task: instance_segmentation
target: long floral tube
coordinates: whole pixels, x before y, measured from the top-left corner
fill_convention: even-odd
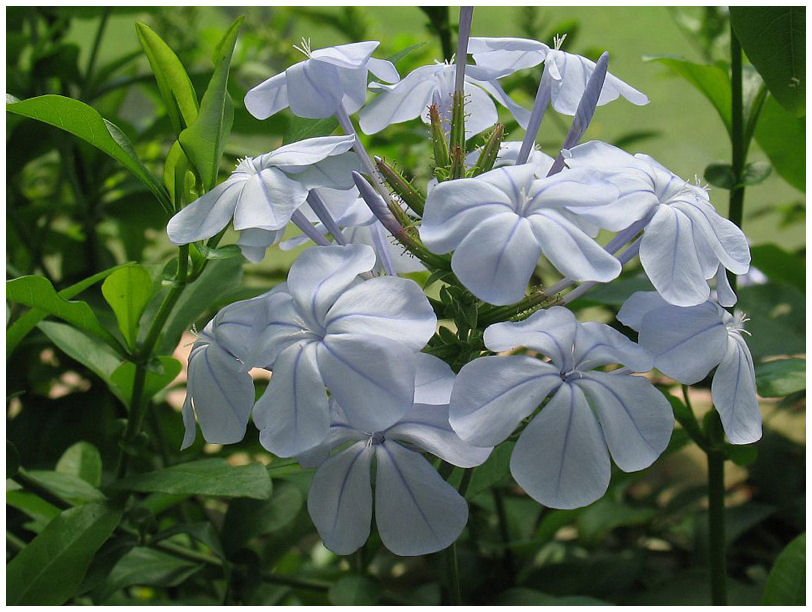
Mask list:
[[[468,44],[470,33],[474,8],[470,6],[461,6],[460,10],[458,42],[456,57],[455,88],[455,93],[462,93],[464,86]]]
[[[596,109],[607,74],[609,57],[608,52],[604,52],[596,63],[595,68],[590,76],[583,94],[579,103],[574,117],[564,143],[561,149],[567,150],[573,147],[579,142],[589,125]],[[560,151],[548,173],[548,177],[561,171],[565,165],[563,153]]]
[[[327,246],[331,244],[319,231],[315,229],[311,223],[300,210],[296,210],[291,216],[291,220],[296,226],[316,244],[322,246]]]
[[[537,92],[534,104],[518,157],[516,161],[516,165],[526,163],[532,150],[545,113],[550,103],[552,90],[552,82],[546,70],[542,75]]]
[[[343,233],[336,223],[317,191],[311,190],[307,198],[307,202],[313,211],[332,236],[336,243],[343,245],[347,243]]]

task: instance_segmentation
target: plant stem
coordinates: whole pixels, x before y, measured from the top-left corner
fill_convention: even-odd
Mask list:
[[[111,11],[111,7],[106,7],[100,19],[89,58],[83,81],[81,98],[84,98],[88,92],[88,88],[91,83],[100,45]]]
[[[445,556],[446,560],[446,567],[448,579],[448,586],[449,604],[457,606],[462,605],[461,589],[460,584],[458,561],[457,556],[456,541],[446,550]]]
[[[730,192],[728,217],[737,227],[741,228],[743,217],[744,187],[742,180],[744,172],[746,149],[746,145],[744,137],[742,70],[742,50],[734,31],[731,26],[730,32],[731,42],[731,98],[732,102],[731,113],[731,165],[735,182]],[[728,272],[731,288],[736,292],[736,275]]]
[[[515,560],[512,551],[509,546],[510,539],[509,526],[502,491],[496,487],[492,487],[491,490],[497,514],[500,538],[503,545],[503,562],[504,568],[512,584],[515,577]]]
[[[711,600],[713,605],[727,605],[726,581],[727,577],[725,535],[725,499],[724,470],[723,431],[718,415],[714,414],[708,423],[707,432],[710,442],[710,449],[707,454],[709,519],[708,518],[709,536],[709,560],[710,568]]]

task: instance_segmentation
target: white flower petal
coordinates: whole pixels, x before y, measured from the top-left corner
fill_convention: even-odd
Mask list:
[[[616,278],[620,273],[622,266],[616,258],[605,250],[576,225],[559,212],[551,209],[540,209],[528,217],[534,235],[547,259],[565,276],[577,281],[594,281],[605,282]]]
[[[569,509],[585,506],[600,498],[606,491],[610,478],[610,459],[599,423],[590,409],[583,392],[577,387],[563,384],[548,403],[523,431],[513,450],[510,465],[515,481],[534,499],[547,507]]]
[[[720,305],[727,308],[733,307],[737,301],[737,297],[728,280],[726,271],[723,265],[719,264],[716,275],[717,282],[716,286],[717,298]]]
[[[379,46],[380,41],[364,41],[334,46],[311,51],[310,57],[314,60],[334,65],[342,68],[355,69],[365,67],[375,49]]]
[[[267,313],[263,330],[257,339],[253,352],[245,361],[253,366],[272,368],[277,357],[282,351],[294,344],[313,339],[312,334],[308,334],[308,328],[307,323],[299,314],[292,296],[288,293],[286,284],[282,283],[275,288],[272,295],[267,295]]]
[[[729,336],[724,356],[714,375],[711,390],[714,404],[720,416],[726,435],[732,444],[748,444],[760,440],[762,433],[762,418],[756,395],[756,389],[754,369],[750,352],[743,338],[737,332]]]
[[[367,65],[368,69],[375,77],[380,79],[389,83],[396,83],[400,78],[396,68],[390,61],[373,58],[369,58]]]
[[[304,61],[289,67],[286,71],[288,96],[290,109],[295,115],[305,118],[325,118],[334,115],[337,111],[342,101],[343,93],[340,76],[337,67],[325,62],[315,61]]]
[[[446,253],[456,248],[476,226],[496,215],[514,210],[510,197],[500,189],[485,181],[474,179],[460,179],[441,183],[431,190],[427,197],[423,219],[419,231],[421,239],[429,249],[436,253]]]
[[[468,510],[466,502],[455,489],[441,478],[425,458],[400,446],[397,442],[386,441],[375,447],[377,464],[375,499],[375,515],[379,533],[385,546],[395,554],[403,556],[412,556],[432,553],[447,547],[457,539],[467,522]]]
[[[260,157],[261,167],[276,166],[287,172],[294,172],[301,171],[314,164],[333,156],[340,155],[349,151],[355,143],[355,138],[351,135],[339,135],[310,138],[285,145]]]
[[[718,307],[710,302],[693,307],[678,307],[670,305],[663,306],[650,311],[642,319],[639,336],[639,344],[654,355],[654,366],[665,374],[685,384],[693,384],[703,379],[724,356],[727,340],[727,331],[721,319]]]
[[[328,188],[346,190],[355,186],[352,176],[352,171],[361,169],[360,160],[355,152],[348,152],[343,154],[331,157],[310,166],[294,176],[306,189],[319,188]]]
[[[249,90],[244,99],[245,106],[251,115],[260,120],[265,119],[288,107],[287,82],[286,73],[280,73],[266,80]]]
[[[291,267],[288,277],[287,287],[297,304],[303,316],[307,317],[314,329],[320,327],[328,310],[332,307],[337,298],[355,282],[358,274],[371,270],[375,263],[375,252],[367,245],[337,245],[311,248],[301,253]]]
[[[326,547],[338,554],[344,555],[352,553],[363,545],[369,536],[372,516],[371,463],[373,451],[365,442],[358,442],[347,449],[331,457],[320,466],[313,478],[308,495],[308,511]]]
[[[573,358],[577,368],[581,371],[615,363],[625,365],[635,372],[647,372],[653,368],[652,356],[644,348],[633,342],[621,333],[605,324],[594,322],[586,322],[578,325]]]
[[[520,127],[526,129],[531,113],[531,112],[518,104],[508,95],[497,81],[493,80],[484,80],[473,78],[466,80],[473,83],[484,90],[500,103],[508,109],[516,120]],[[467,66],[467,75],[475,72],[472,66]],[[467,107],[465,112],[471,112]]]
[[[486,347],[495,352],[507,351],[519,346],[524,346],[534,349],[551,358],[552,362],[566,373],[574,367],[573,350],[578,324],[572,312],[566,308],[558,306],[537,311],[523,321],[495,323],[485,330],[484,339]]]
[[[415,404],[445,405],[449,403],[455,380],[455,374],[448,364],[436,357],[425,353],[417,353],[416,359],[415,395],[414,400]]]
[[[254,401],[254,388],[252,380],[240,362],[215,344],[198,344],[193,350],[189,357],[187,389],[205,440],[210,443],[227,444],[238,442],[243,439],[249,417]]]
[[[462,241],[454,252],[451,263],[452,269],[459,279],[475,296],[491,304],[502,305],[515,303],[524,297],[528,283],[537,265],[541,249],[528,220],[511,212],[493,217],[479,224]]]
[[[656,292],[649,291],[645,292],[636,292],[629,297],[618,312],[617,319],[625,325],[636,331],[640,331],[644,316],[649,312],[657,308],[668,305],[668,303]]]
[[[448,406],[416,404],[404,415],[403,418],[385,432],[385,438],[414,444],[420,451],[427,451],[454,465],[467,468],[482,464],[488,457],[492,451],[491,447],[474,446],[463,441],[450,426],[448,418]]]
[[[710,291],[698,259],[693,238],[691,221],[685,214],[669,206],[660,206],[645,231],[640,246],[640,260],[645,271],[654,286],[667,302],[680,306],[692,306],[703,303],[708,299]]]
[[[330,424],[328,403],[317,361],[317,344],[312,342],[294,345],[281,352],[275,363],[272,377],[267,389],[254,408],[254,422],[260,430],[260,442],[269,451],[280,457],[293,457],[319,444],[327,435]]]
[[[532,67],[542,63],[550,50],[547,45],[534,40],[518,38],[472,37],[469,40],[468,53],[472,54],[477,66],[505,76],[518,70]]]
[[[464,87],[466,120],[465,123],[465,139],[471,138],[473,135],[478,134],[496,124],[498,120],[498,113],[495,104],[489,95],[481,88],[466,80]]]
[[[359,336],[373,335],[390,339],[400,343],[416,351],[422,349],[435,332],[437,320],[429,302],[419,285],[412,280],[393,277],[378,277],[358,284],[345,291],[335,302],[325,316],[324,326],[328,334],[351,334]]]
[[[465,364],[458,374],[451,396],[449,419],[452,427],[462,439],[480,446],[493,446],[503,441],[514,431],[521,421],[535,410],[546,396],[562,383],[558,369],[535,358],[524,356],[486,356]]]
[[[187,395],[182,406],[182,418],[184,426],[184,435],[181,446],[181,450],[184,450],[192,445],[196,438],[196,423],[194,411],[191,404],[191,397],[187,392]]]
[[[275,168],[267,168],[246,181],[234,213],[234,229],[238,231],[250,228],[264,229],[269,231],[283,229],[289,222],[292,213],[305,202],[308,192],[298,181],[292,180],[281,171]]]
[[[414,351],[398,343],[374,336],[335,335],[330,334],[319,344],[318,357],[319,369],[326,385],[354,427],[369,432],[382,431],[399,420],[413,404],[415,365]]]
[[[428,78],[410,85],[405,79],[392,89],[384,90],[369,104],[361,111],[359,124],[363,132],[367,134],[374,134],[393,124],[402,122],[417,118],[430,103],[435,84],[432,78]]]
[[[606,442],[615,463],[626,472],[641,470],[653,463],[667,446],[674,426],[674,418],[669,402],[649,381],[642,377],[593,371],[573,380],[585,393],[600,422]]]
[[[186,244],[211,237],[227,226],[233,215],[245,182],[229,178],[193,202],[189,204],[171,218],[167,226],[167,233],[171,242],[177,245]]]
[[[280,241],[285,232],[284,228],[277,230],[270,231],[257,228],[249,228],[240,232],[240,234],[237,244],[240,248],[242,255],[248,260],[254,263],[258,263],[264,258],[267,248]]]

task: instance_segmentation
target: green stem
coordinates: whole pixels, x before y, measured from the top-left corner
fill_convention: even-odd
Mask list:
[[[7,540],[7,544],[16,552],[20,552],[26,546],[26,542],[11,532],[7,530],[6,535]]]
[[[169,316],[174,306],[185,288],[188,270],[188,245],[184,245],[179,248],[178,265],[175,283],[165,297],[151,325],[145,340],[134,357],[136,368],[130,405],[130,411],[126,429],[119,454],[117,469],[117,478],[121,478],[126,474],[129,462],[129,455],[126,451],[126,446],[133,442],[140,432],[144,419],[146,404],[143,397],[147,368],[158,339]]]
[[[448,579],[448,595],[450,605],[458,606],[462,605],[461,589],[460,584],[458,561],[457,557],[456,542],[446,549],[445,559],[446,557],[446,568]]]
[[[492,487],[491,492],[493,497],[497,515],[500,539],[503,545],[503,563],[505,571],[509,577],[512,585],[515,575],[515,561],[512,550],[509,548],[510,537],[507,514],[502,493],[497,487]]]
[[[715,413],[708,423],[708,435],[711,440],[711,448],[707,455],[708,478],[709,528],[709,555],[711,594],[712,605],[727,605],[726,581],[727,577],[725,535],[725,502],[724,468],[723,433],[721,423],[718,417]]]
[[[741,183],[744,172],[746,149],[744,129],[743,105],[742,66],[742,52],[740,44],[731,26],[730,34],[731,40],[731,98],[732,102],[731,111],[731,166],[735,181],[729,197],[729,218],[737,227],[741,228],[743,219],[744,185]],[[729,278],[732,289],[736,291],[736,275],[728,273]]]
[[[81,98],[85,97],[89,86],[92,80],[93,74],[95,67],[101,42],[111,11],[111,7],[106,7],[103,13],[98,26],[83,81]]]

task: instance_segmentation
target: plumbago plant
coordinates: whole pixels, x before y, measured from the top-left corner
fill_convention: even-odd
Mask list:
[[[58,293],[43,277],[22,277],[7,283],[8,299],[31,308],[9,328],[9,342],[17,343],[48,314],[64,320],[40,328],[60,345],[103,354],[111,386],[130,411],[121,428],[116,477],[92,503],[73,504],[85,494],[77,478],[67,484],[20,468],[11,471],[20,495],[37,494],[59,513],[9,564],[10,603],[61,603],[84,592],[100,599],[128,582],[120,561],[151,563],[150,545],[164,555],[218,568],[226,578],[225,602],[248,601],[246,583],[254,579],[295,588],[325,588],[317,581],[260,570],[248,575],[234,555],[243,536],[227,536],[225,550],[209,522],[155,532],[153,512],[171,496],[207,495],[264,499],[270,496],[269,472],[311,474],[305,506],[326,549],[364,562],[363,552],[372,539],[402,558],[446,551],[445,602],[464,602],[455,543],[469,524],[468,488],[503,464],[527,496],[543,507],[574,511],[604,497],[615,465],[624,473],[647,469],[668,449],[676,419],[709,457],[713,602],[724,603],[723,461],[761,438],[762,424],[744,314],[736,309],[735,277],[750,270],[750,249],[739,225],[717,213],[706,188],[681,178],[644,153],[633,154],[601,141],[580,142],[596,109],[621,97],[635,105],[648,104],[646,95],[609,73],[607,52],[595,62],[564,50],[565,41],[469,37],[474,9],[462,7],[455,61],[423,66],[402,77],[391,61],[374,57],[380,43],[369,40],[315,50],[302,40],[303,60],[258,84],[245,95],[245,110],[262,121],[284,111],[311,121],[336,118],[343,134],[315,135],[245,159],[220,183],[218,170],[234,112],[226,85],[240,20],[231,27],[216,50],[214,74],[200,102],[174,53],[145,25],[138,31],[176,133],[160,182],[141,164],[123,133],[82,103],[55,95],[10,102],[8,111],[64,128],[117,159],[146,184],[171,217],[165,229],[179,256],[158,282],[138,263],[116,267]],[[163,353],[188,287],[203,281],[211,263],[243,257],[257,263],[274,244],[289,249],[313,242],[297,256],[284,282],[259,295],[227,304],[197,334],[188,359],[188,390],[182,411],[185,449],[196,443],[197,427],[210,445],[243,441],[251,420],[259,431],[259,443],[275,457],[268,470],[256,463],[238,468],[213,458],[148,472],[132,469],[144,449],[148,398],[174,379],[180,364]],[[352,117],[364,134],[375,134],[396,123],[421,119],[431,135],[433,180],[420,189],[397,164],[368,153]],[[629,296],[613,322],[580,320],[569,306],[595,287],[613,282],[637,258],[652,288]],[[691,409],[652,382],[654,369],[688,387],[712,375],[712,406],[701,426]],[[548,108],[573,118],[568,134],[553,157],[536,148],[536,138]],[[542,73],[532,110],[524,109],[506,93],[499,81],[522,70]],[[86,303],[69,299],[99,280],[119,327],[112,332]],[[504,106],[525,131],[522,141],[505,141],[496,106]],[[541,260],[557,270],[560,280],[544,287],[534,274]],[[56,537],[82,539],[52,560],[47,558]],[[43,595],[51,560],[64,572],[56,588]],[[255,369],[270,371],[270,383],[257,395]],[[239,532],[241,505],[232,504],[226,522]],[[235,245],[219,245],[229,225],[240,235]],[[116,532],[130,537],[126,544],[102,546]],[[493,490],[500,523],[505,521],[503,502]],[[264,506],[245,506],[245,516],[270,511]],[[191,548],[172,538],[180,532],[192,540]],[[152,493],[153,506],[138,500],[137,493]],[[367,589],[362,579],[343,588]]]

